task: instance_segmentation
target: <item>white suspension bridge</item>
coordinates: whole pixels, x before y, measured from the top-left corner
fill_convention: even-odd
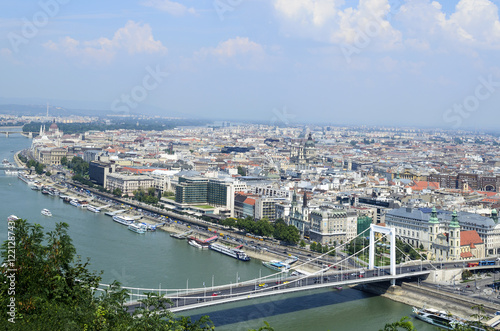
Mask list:
[[[336,251],[336,262],[311,274],[296,276],[289,276],[287,272],[279,272],[266,276],[240,282],[237,276],[235,283],[214,286],[212,279],[212,287],[190,288],[187,280],[185,288],[170,289],[154,288],[141,288],[122,286],[121,290],[125,289],[128,295],[127,308],[131,312],[142,305],[141,300],[147,297],[147,293],[153,293],[172,302],[168,310],[178,312],[214,305],[269,296],[328,287],[340,290],[342,286],[390,281],[393,286],[397,280],[411,277],[418,278],[425,278],[433,270],[438,270],[440,266],[435,266],[420,255],[420,260],[396,264],[396,250],[400,251],[404,257],[404,260],[409,261],[410,257],[396,246],[396,242],[394,229],[373,225],[362,233],[346,243],[342,244],[319,256],[294,267],[295,270],[306,265],[313,265],[320,259],[331,252]],[[363,244],[360,249],[352,254],[345,253],[347,245],[355,243],[357,239],[366,240],[366,231],[369,231],[369,241],[367,247]],[[376,254],[376,248],[385,238],[389,240],[389,264],[387,267],[387,254]],[[108,284],[100,284],[96,291],[113,291],[113,286]],[[375,241],[375,233],[381,233],[380,237]]]

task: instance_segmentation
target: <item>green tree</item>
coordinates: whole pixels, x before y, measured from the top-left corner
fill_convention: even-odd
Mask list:
[[[412,331],[416,331],[416,329],[413,325],[413,324],[406,315],[405,317],[401,318],[401,320],[393,323],[389,323],[385,325],[384,329],[379,330],[381,331],[396,331],[403,330]]]
[[[311,251],[316,251],[316,244],[317,246],[316,242],[312,242],[310,245],[310,247],[309,247]]]
[[[471,276],[472,278],[472,272],[469,270],[467,269],[463,271],[461,276],[462,278],[462,280],[468,280]]]
[[[66,166],[68,164],[68,160],[66,156],[64,156],[63,158],[62,156],[60,163],[61,161],[61,165]]]
[[[246,176],[246,171],[243,167],[239,166],[237,168],[238,174],[242,176]]]
[[[6,308],[14,294],[15,295],[16,311],[14,318],[7,309],[0,310],[0,329],[27,330],[186,330],[196,331],[213,330],[213,325],[207,316],[193,322],[188,318],[175,316],[167,310],[169,301],[150,293],[140,302],[144,305],[136,310],[133,315],[129,314],[124,305],[128,297],[127,292],[121,288],[119,283],[115,282],[103,293],[94,291],[98,286],[101,279],[100,274],[89,272],[87,268],[90,261],[82,263],[76,255],[76,250],[68,233],[68,225],[64,223],[57,223],[54,230],[44,234],[42,226],[29,224],[25,219],[9,223],[9,240],[14,241],[16,250],[16,258],[12,262],[10,256],[13,247],[9,241],[3,242],[1,254],[3,261],[0,274],[0,301]],[[11,277],[15,277],[15,294],[10,292]]]
[[[115,188],[112,192],[113,195],[121,197],[123,193],[122,193],[121,189],[117,188]]]
[[[301,248],[305,248],[306,246],[306,244],[304,240],[302,239],[299,244],[299,245]]]
[[[272,236],[274,231],[274,227],[273,226],[267,219],[268,218],[264,218],[256,222],[255,227],[255,233],[262,236]]]

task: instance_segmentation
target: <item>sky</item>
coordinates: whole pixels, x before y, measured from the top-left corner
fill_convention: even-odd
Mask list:
[[[499,0],[428,1],[422,0],[137,0],[106,1],[46,0],[32,1],[2,1],[0,13],[0,103],[49,103],[56,106],[106,110],[115,113],[129,113],[231,120],[253,120],[274,125],[302,123],[441,127],[459,129],[495,129],[500,119],[500,39]]]

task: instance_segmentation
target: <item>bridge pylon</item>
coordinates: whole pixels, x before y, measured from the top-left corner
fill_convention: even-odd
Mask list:
[[[374,225],[376,224],[370,224],[370,232],[369,255],[369,269],[374,269],[375,265],[375,233],[389,234],[390,246],[390,273],[392,276],[396,276],[396,245],[395,232],[394,228],[390,228]],[[391,285],[395,285],[395,279],[391,280]]]

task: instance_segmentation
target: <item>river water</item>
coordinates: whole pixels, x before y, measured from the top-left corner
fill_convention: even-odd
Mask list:
[[[112,221],[110,217],[80,209],[64,203],[59,198],[44,195],[32,190],[15,176],[7,176],[0,170],[0,221],[12,214],[43,226],[46,231],[53,230],[57,221],[69,223],[69,232],[78,253],[84,261],[88,256],[91,262],[90,270],[103,271],[103,283],[119,280],[125,286],[147,288],[191,288],[232,283],[238,278],[242,281],[271,273],[269,269],[262,267],[260,261],[241,262],[213,251],[200,251],[182,241],[174,239],[162,231],[140,235],[129,231],[126,227]],[[321,290],[269,297],[222,305],[185,312],[194,318],[208,314],[219,330],[246,330],[261,327],[266,320],[277,330],[350,330],[379,330],[388,322],[398,321],[402,316],[411,316],[411,307],[377,296],[373,296],[359,291],[347,289],[342,291],[330,290]],[[7,159],[13,162],[13,152],[30,147],[31,140],[16,134],[7,137],[0,135],[0,160]],[[418,320],[412,319],[418,330],[435,330],[435,328]],[[7,227],[5,223],[0,229],[0,242],[7,239]],[[54,217],[45,217],[39,213],[44,208],[50,209]]]

